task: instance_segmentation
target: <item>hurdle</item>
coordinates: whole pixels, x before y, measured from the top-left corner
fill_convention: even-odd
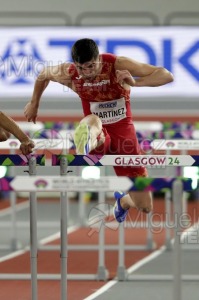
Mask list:
[[[144,190],[134,184],[135,179],[116,177],[102,178],[99,180],[85,180],[72,176],[63,178],[62,176],[58,177],[44,177],[36,176],[35,169],[35,159],[31,157],[29,167],[30,177],[26,178],[26,184],[24,187],[24,176],[18,176],[15,178],[4,178],[0,181],[2,190],[26,191],[30,191],[30,203],[31,201],[30,210],[31,215],[30,218],[31,228],[30,232],[31,238],[31,271],[32,293],[32,300],[37,300],[37,249],[36,210],[36,201],[35,192],[43,190],[49,190],[53,191],[57,190],[61,192],[61,198],[65,199],[65,202],[62,203],[63,207],[62,206],[63,216],[61,213],[61,265],[61,281],[62,299],[67,299],[66,271],[67,247],[67,243],[63,236],[66,235],[66,225],[64,222],[67,218],[66,210],[66,191],[83,190],[89,190],[94,191],[99,190],[103,191],[114,190],[115,184],[119,190],[120,189],[131,191],[136,190]],[[64,166],[61,165],[60,175],[66,175],[66,169],[67,165],[75,165],[84,163],[94,165],[102,165],[102,157],[95,157],[95,162],[93,156],[70,156],[58,156],[61,161],[64,159]],[[121,270],[122,262],[124,258],[124,248],[121,248],[119,259],[120,263],[119,268],[119,280],[126,279],[124,274],[120,275],[125,270]],[[184,190],[191,190],[190,180],[184,180],[183,183],[184,184],[183,189],[181,181],[179,186],[179,181],[176,189],[178,192]],[[198,157],[194,156],[194,159],[192,156],[192,161],[184,159],[181,164],[186,161],[186,163],[197,165],[198,161]],[[164,183],[167,188],[170,187],[171,181],[161,179],[158,183]],[[10,157],[1,156],[1,160],[3,165],[9,161]],[[38,279],[53,279],[53,276],[49,277],[39,275]],[[103,162],[108,164],[113,163],[104,158]],[[57,164],[57,156],[54,155],[53,162]],[[28,276],[22,276],[21,278],[25,279],[31,278]],[[16,278],[20,279],[20,276],[15,275],[13,279]],[[7,275],[6,278],[12,279],[12,276]],[[141,178],[149,183],[149,179]],[[17,160],[18,156],[15,156],[15,165]],[[56,276],[54,279],[60,278],[60,276]],[[69,157],[69,160],[67,164],[67,157]],[[150,190],[155,190],[155,185],[154,187]],[[179,247],[176,247],[177,251],[179,251]],[[178,291],[180,286],[178,281]],[[123,244],[122,239],[119,243]],[[123,163],[127,163],[125,159]],[[167,164],[170,160],[166,160]],[[145,190],[149,190],[147,186]],[[121,156],[116,156],[115,159]],[[177,295],[176,290],[174,295]],[[178,261],[178,268],[179,266],[179,259]],[[11,160],[11,161],[13,165],[13,160]],[[174,178],[173,181],[177,181]],[[113,156],[111,158],[113,161]],[[179,298],[174,298],[178,300]]]
[[[185,150],[199,150],[199,141],[197,140],[199,136],[198,122],[193,123],[181,122],[145,122],[135,121],[134,124],[139,141],[145,140],[151,141],[149,146],[150,146],[152,150],[166,150],[166,153],[169,154],[171,150],[180,150],[181,154],[186,154]],[[44,125],[45,129],[40,131],[41,137],[46,134],[46,130],[51,130],[60,131],[57,138],[61,136],[64,138],[71,136],[71,132],[73,132],[75,128],[74,124],[68,123],[63,123],[59,122],[57,123],[49,122]],[[80,197],[79,201],[80,205],[79,210],[80,216],[80,220],[82,220],[82,224],[86,225],[85,216],[84,205],[82,205],[82,199],[83,193],[80,193]],[[170,190],[168,190],[165,195],[165,202],[166,208],[169,213],[170,210],[170,201],[171,199]],[[167,249],[171,249],[171,244],[170,231],[166,229],[166,241]],[[176,173],[171,175],[172,174],[166,174],[166,176],[182,176],[182,167],[175,167]],[[187,200],[187,195],[185,191],[183,194],[183,211],[186,212]],[[151,239],[149,235],[148,249],[152,249],[156,245],[152,244]],[[150,236],[150,231],[148,233]]]
[[[141,128],[137,127],[137,130],[141,130],[139,131],[144,130],[147,128]],[[41,146],[43,142],[44,141],[41,142],[37,140],[36,141],[39,145],[39,142]],[[162,129],[162,126],[161,128],[160,124],[156,124],[159,126],[160,130],[159,131],[163,130]],[[150,130],[154,130],[154,128],[150,128]],[[43,146],[46,146],[46,142],[47,142],[45,139],[45,145]],[[59,143],[58,139],[57,142],[58,143]],[[5,143],[1,143],[4,144],[5,146]],[[17,145],[16,147],[18,147]]]
[[[29,122],[17,122],[23,130],[31,135],[35,132],[34,137],[41,137],[42,139],[37,139],[33,141],[36,143],[38,149],[42,149],[46,148],[51,149],[56,147],[60,150],[62,147],[66,149],[70,149],[72,145],[69,139],[67,142],[67,145],[63,145],[63,139],[67,139],[71,136],[71,132],[73,132],[74,128],[73,124],[69,123],[63,123],[59,122],[57,123],[49,122],[45,123],[37,122],[37,124],[33,124]],[[178,138],[177,142],[179,142],[179,151],[181,146],[180,147],[181,141],[179,138],[185,138],[185,134],[179,135],[179,131],[186,130],[186,138],[193,138],[197,139],[199,131],[195,129],[198,128],[198,123],[193,124],[176,122],[134,122],[135,127],[139,137],[141,134],[142,139],[149,138],[153,139],[158,137],[159,133],[159,138],[163,138],[167,139],[172,138]],[[4,142],[0,144],[0,149],[15,149],[19,148],[20,142],[16,139]],[[193,149],[198,149],[194,146],[198,145],[198,141],[187,140],[184,147],[188,147],[191,149],[190,145],[194,145]],[[170,144],[168,140],[168,147],[164,150],[169,150]],[[175,135],[173,130],[177,131]],[[49,143],[47,138],[51,139]],[[56,142],[55,139],[59,139],[60,140]],[[54,132],[58,132],[57,136]],[[58,130],[62,130],[59,133]],[[44,136],[47,139],[43,139]],[[59,138],[62,137],[62,139]]]

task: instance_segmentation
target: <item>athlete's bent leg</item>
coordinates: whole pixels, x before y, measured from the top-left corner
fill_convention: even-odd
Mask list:
[[[152,196],[150,192],[145,192],[140,191],[136,192],[130,192],[126,194],[122,192],[115,192],[114,194],[116,201],[115,203],[113,212],[116,220],[120,223],[124,221],[127,215],[129,208],[136,208],[141,211],[145,213],[149,213],[152,209],[153,205],[152,204]]]
[[[114,213],[115,217],[118,222],[123,222],[125,219],[127,215],[128,211],[128,209],[132,207],[137,209],[145,213],[149,213],[152,209],[153,207],[152,202],[153,204],[151,192],[139,191],[132,191],[128,193],[128,194],[116,192],[114,196],[115,196],[116,202],[114,208]],[[134,178],[135,177],[147,177],[147,172],[145,168],[124,168],[114,167],[117,174],[117,175],[122,176],[126,176]]]
[[[134,192],[129,192],[128,194],[121,198],[120,203],[124,210],[126,210],[130,208],[130,207],[134,207],[141,211],[145,213],[150,213],[153,207],[153,204],[151,192],[137,191]]]
[[[76,148],[76,153],[82,155],[86,154],[90,152],[105,142],[105,137],[102,131],[102,123],[100,119],[100,118],[95,115],[92,114],[85,117],[80,121],[79,125],[76,129],[74,135],[74,141]]]

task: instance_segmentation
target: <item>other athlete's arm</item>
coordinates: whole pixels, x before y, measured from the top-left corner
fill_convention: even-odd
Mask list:
[[[115,66],[118,82],[122,82],[123,81],[132,86],[142,87],[143,86],[148,86],[152,87],[159,86],[166,84],[173,81],[173,76],[168,70],[163,67],[157,67],[152,65],[139,62],[129,58],[123,57],[117,57],[115,64]]]
[[[9,133],[13,134],[21,143],[20,148],[21,152],[26,155],[31,153],[33,148],[34,148],[34,144],[32,140],[31,141],[27,135],[26,135],[12,118],[8,116],[4,113],[0,111],[0,141],[4,141],[8,139],[6,138],[9,138]]]

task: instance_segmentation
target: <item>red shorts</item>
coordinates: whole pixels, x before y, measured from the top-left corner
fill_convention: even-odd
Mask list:
[[[140,155],[141,153],[134,126],[133,124],[127,124],[118,123],[105,126],[103,126],[103,132],[105,136],[105,143],[100,146],[91,152],[91,154],[99,154],[106,155],[104,154],[119,155],[117,154],[126,155]],[[145,167],[136,167],[126,166],[128,167],[123,166],[119,167],[120,166],[114,166],[114,169],[117,175],[118,176],[139,177],[147,177],[147,171]]]

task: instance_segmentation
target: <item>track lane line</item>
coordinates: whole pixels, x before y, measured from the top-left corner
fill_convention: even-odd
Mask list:
[[[30,251],[30,246],[27,246],[23,248],[25,249],[14,251],[16,252],[11,253],[0,258],[0,263],[10,259],[12,259],[16,257],[24,254]],[[39,241],[40,244],[44,245],[55,240],[60,238],[60,231],[58,232],[40,240]],[[72,226],[68,227],[68,234],[70,234],[74,232],[80,228],[80,227],[73,225],[75,226]]]
[[[140,268],[144,265],[148,263],[152,260],[156,258],[166,251],[166,246],[164,245],[160,247],[160,248],[139,261],[127,269],[127,273],[129,274],[132,273]],[[86,298],[82,299],[85,300],[93,300],[97,297],[104,293],[113,286],[118,283],[117,278],[111,280],[97,291]],[[181,239],[182,238],[187,234],[191,234],[196,228],[199,228],[199,224],[196,222],[190,227],[184,231],[183,231]],[[172,244],[174,241],[174,239],[172,239],[171,242]]]

